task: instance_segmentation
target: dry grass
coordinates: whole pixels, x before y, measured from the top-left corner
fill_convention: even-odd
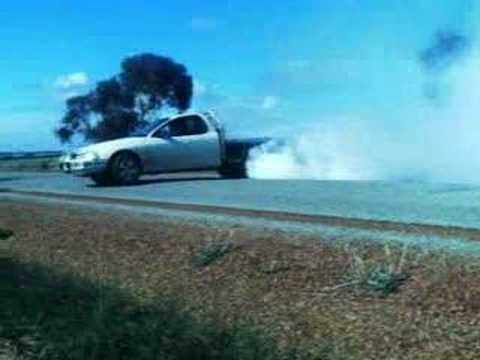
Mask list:
[[[414,249],[406,250],[362,245],[354,248],[338,248],[317,239],[299,239],[294,244],[287,235],[268,233],[260,234],[238,227],[231,236],[231,229],[211,228],[183,223],[173,223],[157,218],[142,219],[78,209],[3,202],[0,206],[0,225],[14,230],[17,237],[11,251],[22,261],[33,260],[92,277],[113,280],[146,302],[159,295],[175,295],[188,299],[197,317],[210,317],[214,314],[223,321],[252,320],[275,335],[283,344],[296,345],[301,344],[315,352],[335,358],[383,359],[476,359],[480,357],[480,272],[476,264],[444,255],[419,253]],[[367,267],[394,263],[408,278],[395,293],[385,296],[363,291],[354,286],[343,286],[359,260]],[[192,267],[192,258],[213,238],[231,241],[236,250],[200,269]]]
[[[59,171],[59,157],[49,157],[47,158],[32,158],[18,159],[0,160],[0,171],[25,171],[46,172],[50,172]]]

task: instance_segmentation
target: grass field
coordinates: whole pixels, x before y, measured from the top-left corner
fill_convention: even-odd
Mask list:
[[[53,206],[5,201],[0,204],[0,227],[15,231],[8,253],[20,274],[16,279],[24,279],[28,285],[29,277],[43,273],[37,269],[47,268],[80,279],[103,289],[115,284],[114,291],[119,291],[120,307],[136,313],[141,309],[156,309],[161,314],[169,299],[177,299],[181,316],[187,316],[188,327],[213,336],[203,340],[217,344],[219,329],[225,329],[228,339],[240,337],[239,343],[262,354],[256,358],[280,357],[278,350],[287,357],[289,349],[303,349],[291,357],[311,359],[478,359],[480,355],[480,264],[477,259],[455,257],[446,253],[423,252],[413,248],[362,244],[337,246],[328,239],[292,237],[284,233],[255,232],[243,227],[226,229],[169,221],[156,217],[116,215],[85,208],[57,208]],[[66,294],[66,299],[79,298],[65,303],[87,308],[88,322],[105,328],[100,339],[90,334],[93,328],[64,325],[65,331],[86,342],[89,348],[98,342],[114,354],[128,337],[128,330],[111,331],[102,321],[95,323],[99,309],[119,308],[95,295],[73,296]],[[40,317],[34,309],[20,328],[33,329],[46,319],[73,319],[62,312],[61,295],[43,303],[56,304]],[[30,297],[25,291],[9,289],[14,304],[3,304],[0,309],[10,309]],[[143,334],[135,343],[145,344],[147,352],[158,339],[152,334],[146,335],[132,324],[132,332]],[[106,314],[106,322],[126,324],[131,312]],[[156,315],[138,325],[158,331]],[[251,353],[243,353],[241,347],[226,352],[240,354],[236,359],[250,359]],[[246,339],[237,333],[238,324],[249,324]],[[189,344],[196,335],[177,335]],[[23,310],[16,310],[13,319],[21,319]],[[31,337],[18,334],[16,338],[31,342]],[[16,274],[4,266],[4,274]],[[214,347],[223,353],[225,346]],[[9,286],[2,275],[3,286]],[[181,358],[173,352],[172,359]],[[56,285],[46,287],[55,290]]]
[[[201,323],[183,308],[179,300],[159,298],[150,304],[140,304],[125,292],[99,281],[95,282],[79,277],[57,273],[43,266],[6,261],[2,264],[0,286],[0,355],[7,359],[111,360],[132,359],[183,359],[187,360],[204,359],[256,359],[260,360],[298,358],[296,354],[280,355],[273,341],[250,325],[242,324],[227,328],[215,323]]]

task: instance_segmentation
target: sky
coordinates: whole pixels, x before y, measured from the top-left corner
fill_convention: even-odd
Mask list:
[[[475,12],[475,0],[297,0],[293,1],[197,0],[81,0],[3,0],[0,5],[0,79],[0,151],[57,149],[61,146],[52,134],[63,113],[65,100],[70,96],[85,93],[97,82],[118,73],[122,58],[139,53],[150,52],[170,57],[186,66],[195,80],[194,110],[216,109],[226,123],[231,134],[242,136],[283,134],[296,131],[296,127],[319,122],[326,118],[351,114],[373,114],[378,121],[400,123],[405,109],[424,101],[421,84],[425,77],[418,63],[418,53],[430,44],[435,33],[444,29],[471,35],[475,33],[474,25],[480,13]]]

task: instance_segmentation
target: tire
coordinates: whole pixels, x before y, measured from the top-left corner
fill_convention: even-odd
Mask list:
[[[228,164],[223,166],[223,167],[219,169],[219,173],[223,178],[232,179],[243,179],[248,177],[247,170],[245,166],[245,164]]]
[[[142,169],[140,161],[136,155],[132,153],[128,152],[121,152],[113,157],[110,163],[109,170],[110,177],[113,183],[117,185],[132,185],[137,183],[142,171]]]
[[[98,173],[100,174],[95,174],[91,176],[91,178],[95,183],[98,186],[107,186],[112,185],[112,180],[110,176],[106,173]]]

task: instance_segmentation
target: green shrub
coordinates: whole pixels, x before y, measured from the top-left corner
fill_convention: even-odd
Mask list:
[[[18,359],[81,360],[148,360],[152,359],[193,360],[271,360],[284,358],[273,340],[250,324],[238,324],[230,327],[214,322],[200,322],[175,299],[158,298],[149,305],[141,305],[124,292],[101,283],[93,283],[80,278],[56,274],[45,268],[28,266],[11,261],[5,265],[8,276],[0,281],[0,332],[0,344],[8,344]]]
[[[404,247],[398,259],[392,252],[388,245],[385,245],[385,258],[372,260],[368,261],[363,259],[357,255],[353,255],[352,270],[350,274],[351,284],[368,291],[379,294],[383,296],[387,296],[398,291],[408,278],[408,274],[404,270],[408,246]]]
[[[213,263],[223,257],[227,254],[233,250],[233,246],[231,242],[227,241],[210,241],[210,242],[198,250],[198,251],[193,257],[193,263],[194,267],[199,268],[205,267]]]
[[[407,279],[408,277],[406,274],[393,271],[389,268],[384,268],[380,267],[369,272],[363,281],[360,285],[374,292],[380,293],[382,295],[387,296],[398,291],[398,290]]]
[[[0,228],[0,240],[6,240],[13,236],[14,233],[11,231],[6,229]]]

